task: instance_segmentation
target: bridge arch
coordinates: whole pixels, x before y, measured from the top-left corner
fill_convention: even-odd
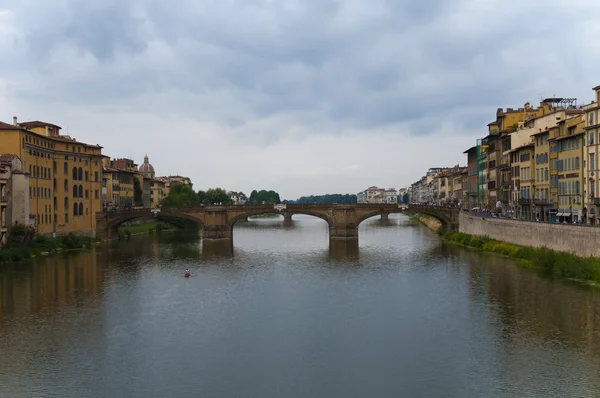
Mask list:
[[[241,220],[252,216],[264,214],[271,214],[284,215],[284,212],[291,217],[295,214],[302,214],[311,216],[319,218],[327,222],[330,227],[334,221],[330,217],[323,213],[313,211],[309,210],[298,210],[281,212],[273,211],[269,212],[264,210],[252,210],[237,215],[231,218],[228,222],[228,227],[232,230],[235,223]]]
[[[191,215],[184,213],[170,214],[170,213],[155,215],[146,211],[137,213],[133,211],[129,214],[124,214],[110,221],[109,228],[115,231],[124,223],[129,221],[156,220],[161,216],[171,218],[182,219],[190,221],[202,227],[204,224],[201,220]]]

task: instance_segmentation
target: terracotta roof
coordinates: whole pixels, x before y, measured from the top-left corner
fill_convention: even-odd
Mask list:
[[[599,90],[600,89],[600,85],[598,86],[597,86],[591,89],[595,90]]]
[[[16,126],[15,125],[3,122],[0,121],[0,129],[9,130],[23,130],[23,128]]]
[[[4,161],[11,162],[16,158],[18,158],[19,157],[15,154],[0,154],[0,162]]]
[[[535,147],[535,144],[533,143],[528,143],[530,144],[523,145],[514,149],[511,150],[510,153],[516,152],[522,149],[528,148],[531,147]]]
[[[54,124],[40,121],[31,121],[27,122],[23,122],[19,123],[20,126],[25,128],[28,129],[38,127],[45,127],[47,126],[56,128],[61,129],[61,127]]]
[[[566,139],[571,138],[573,138],[579,136],[583,134],[585,134],[585,132],[580,132],[575,134],[562,136],[556,137],[554,139],[550,139],[550,140],[557,141]]]
[[[13,171],[12,169],[12,174],[20,174],[29,175],[29,173],[21,170],[19,169],[14,169]]]

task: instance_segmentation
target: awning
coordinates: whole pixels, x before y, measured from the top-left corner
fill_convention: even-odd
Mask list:
[[[568,212],[564,212],[566,213],[563,213],[563,216],[567,217],[571,216],[572,213]]]
[[[556,213],[557,218],[558,217],[563,216],[563,213],[561,212],[557,212],[559,213]]]

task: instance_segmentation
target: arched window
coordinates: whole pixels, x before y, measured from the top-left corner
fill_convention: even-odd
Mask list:
[[[53,161],[53,173],[56,174],[57,172],[57,165],[56,161]]]
[[[77,180],[77,168],[75,167],[73,167],[72,172],[72,178],[73,180]]]
[[[65,175],[66,177],[68,173],[68,163],[66,162],[64,162],[64,167],[63,171]]]
[[[79,215],[82,216],[83,216],[83,203],[79,203]]]
[[[68,212],[69,208],[69,204],[68,199],[66,196],[64,199],[64,208],[65,212]]]
[[[77,185],[73,185],[73,198],[77,198],[78,196],[78,190]]]
[[[64,190],[67,194],[68,192],[68,179],[65,179],[64,182]]]
[[[83,179],[83,169],[80,167],[78,170],[78,180],[82,181]]]
[[[73,206],[73,216],[77,216],[78,214],[78,207],[77,203],[74,203]]]
[[[82,185],[79,185],[78,194],[79,192],[79,198],[83,198],[83,189]]]

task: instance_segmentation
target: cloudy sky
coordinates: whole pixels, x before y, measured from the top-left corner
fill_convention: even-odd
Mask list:
[[[180,174],[191,176],[197,190],[218,186],[231,190],[274,189],[287,199],[313,194],[357,192],[371,185],[400,188],[416,180],[429,167],[467,163],[462,152],[484,134],[498,107],[518,107],[552,95],[578,98],[581,105],[593,99],[592,87],[600,84],[600,0],[553,1],[453,0],[0,0],[0,121],[11,122],[14,114],[21,120],[42,120],[61,125],[64,131],[79,140],[101,145],[110,157],[131,157],[140,164],[146,152],[159,175]]]

